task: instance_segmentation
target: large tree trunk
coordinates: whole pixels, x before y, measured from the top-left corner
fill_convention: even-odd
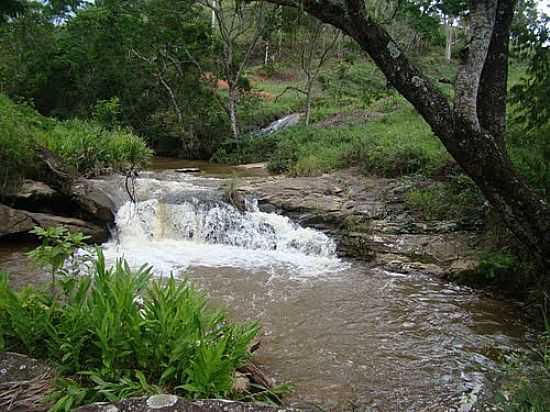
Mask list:
[[[507,51],[511,21],[515,4],[515,0],[471,0],[470,5],[470,40],[468,48],[463,52],[463,62],[458,74],[455,89],[455,103],[452,107],[447,98],[411,63],[382,26],[369,17],[363,0],[347,0],[338,3],[328,0],[267,0],[273,3],[302,8],[324,22],[334,25],[354,39],[368,53],[390,82],[416,109],[426,121],[467,175],[472,178],[512,232],[523,242],[546,267],[550,269],[550,208],[546,201],[527,185],[514,169],[506,151],[503,141],[506,109]]]

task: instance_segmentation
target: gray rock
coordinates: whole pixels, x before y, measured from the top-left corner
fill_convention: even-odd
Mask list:
[[[294,410],[281,407],[271,407],[257,404],[220,400],[207,400],[189,401],[178,397],[174,395],[155,395],[148,397],[131,399],[113,403],[98,403],[81,407],[76,412],[290,412]]]
[[[51,405],[48,400],[48,395],[54,386],[55,377],[55,373],[46,363],[15,353],[4,352],[0,354],[0,411],[19,412],[46,412]]]
[[[4,384],[8,382],[24,381],[31,380],[35,378],[51,371],[51,370],[46,363],[29,357],[24,355],[10,352],[0,352],[0,384]]]
[[[31,180],[25,180],[22,185],[18,192],[14,196],[15,198],[24,199],[33,199],[40,200],[49,199],[57,195],[57,191],[53,189],[45,183]]]
[[[26,212],[8,207],[0,204],[0,238],[4,236],[28,232],[34,227],[34,223],[31,217]]]
[[[114,215],[115,205],[109,196],[97,187],[84,180],[82,180],[72,185],[72,191],[74,199],[86,214],[87,214],[94,220],[108,224],[114,222]]]
[[[101,243],[104,242],[108,239],[108,232],[104,227],[78,219],[41,213],[23,212],[33,221],[33,225],[39,226],[45,228],[60,226],[64,226],[71,232],[80,232],[90,237],[91,242]]]
[[[79,219],[59,216],[42,213],[35,213],[8,207],[4,205],[0,205],[0,238],[10,235],[22,235],[27,233],[36,226],[46,228],[60,226],[65,226],[70,232],[81,232],[91,237],[91,240],[95,242],[103,242],[108,238],[108,234],[105,228]]]
[[[476,245],[479,241],[479,235],[476,231],[464,227],[463,223],[451,221],[424,221],[420,215],[406,208],[405,199],[409,189],[420,183],[428,185],[429,181],[418,181],[411,179],[392,179],[362,176],[354,169],[311,178],[307,177],[290,178],[278,177],[273,179],[249,178],[241,188],[242,194],[257,196],[261,209],[270,212],[277,210],[305,226],[327,231],[338,240],[338,250],[341,256],[355,257],[370,261],[388,270],[406,272],[416,271],[434,274],[439,276],[448,273],[453,262],[467,259],[474,262],[469,266],[476,265]]]

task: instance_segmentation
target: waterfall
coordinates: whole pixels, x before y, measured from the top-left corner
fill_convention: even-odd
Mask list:
[[[169,204],[153,199],[136,204],[126,203],[118,212],[116,222],[121,242],[139,239],[143,241],[157,241],[166,239],[188,241],[204,244],[215,244],[232,246],[254,250],[279,251],[304,254],[309,256],[328,257],[334,256],[336,248],[334,241],[321,232],[299,226],[286,217],[271,213],[262,213],[252,202],[249,210],[243,213],[226,203],[219,201],[203,201],[195,199],[178,204]]]
[[[106,257],[112,259],[123,257],[132,265],[152,264],[159,273],[182,272],[193,267],[231,267],[249,270],[278,270],[297,275],[311,275],[328,274],[342,269],[342,262],[337,258],[335,242],[322,232],[298,225],[285,216],[260,211],[255,200],[247,199],[245,211],[239,210],[223,200],[221,181],[167,174],[162,176],[143,174],[137,184],[137,203],[124,202],[117,179],[97,183],[112,199],[117,199],[116,228],[114,238],[103,246]]]

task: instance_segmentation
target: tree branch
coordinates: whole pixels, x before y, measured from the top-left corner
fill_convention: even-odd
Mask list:
[[[495,20],[498,0],[470,0],[470,18],[471,38],[468,45],[462,52],[462,63],[459,69],[455,83],[455,112],[472,124],[475,131],[480,131],[481,128],[477,112],[477,101],[480,82],[485,61],[487,57]]]
[[[497,9],[495,26],[484,67],[481,75],[479,91],[477,102],[477,112],[481,127],[488,131],[497,139],[497,143],[503,148],[505,148],[506,112],[508,70],[508,49],[511,27],[513,19],[516,0],[499,0]]]
[[[292,90],[296,91],[305,95],[307,95],[307,92],[303,90],[296,87],[291,86],[287,86],[284,91],[277,96],[274,100],[274,102],[276,102],[287,92],[291,90]]]

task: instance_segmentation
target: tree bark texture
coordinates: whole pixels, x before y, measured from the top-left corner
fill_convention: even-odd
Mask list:
[[[409,60],[383,27],[370,17],[364,1],[360,0],[266,0],[273,3],[295,7],[300,7],[323,22],[334,25],[351,37],[366,51],[385,75],[389,82],[415,107],[463,170],[476,184],[509,228],[533,253],[546,268],[550,268],[550,206],[516,172],[508,156],[504,142],[504,132],[506,111],[507,57],[510,29],[516,0],[471,0],[470,5],[470,42],[462,54],[462,61],[455,85],[455,100],[453,105]]]

